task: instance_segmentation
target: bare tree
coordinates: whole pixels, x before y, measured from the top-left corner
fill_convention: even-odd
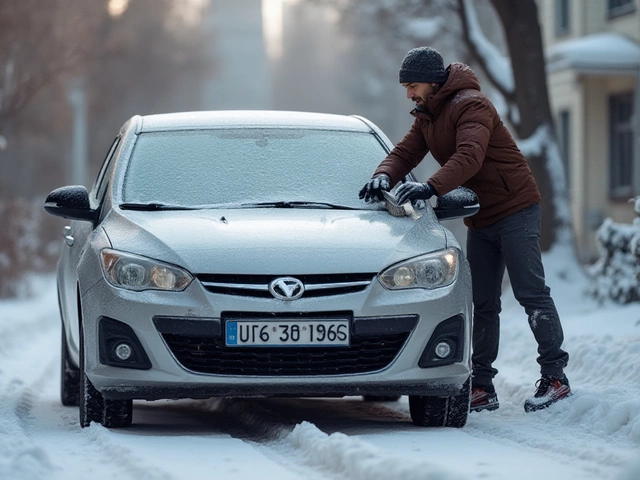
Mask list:
[[[62,73],[72,70],[102,50],[101,45],[96,42],[93,34],[100,19],[100,12],[104,10],[104,3],[97,0],[49,0],[44,4],[38,0],[3,0],[0,4],[0,135],[8,120],[20,113],[43,87],[50,84]]]
[[[108,12],[106,0],[0,0],[0,223],[6,226],[4,235],[0,235],[0,296],[18,294],[21,277],[27,272],[52,270],[58,251],[60,226],[50,224],[61,221],[45,214],[42,206],[45,194],[68,180],[72,112],[67,101],[69,83],[74,76],[86,79],[89,115],[89,172],[95,173],[119,127],[131,115],[198,107],[202,77],[209,73],[207,52],[201,47],[211,40],[198,23],[205,11],[197,11],[185,17],[189,6],[197,6],[199,2],[180,2],[176,0],[138,0],[121,3],[128,8],[118,15]]]
[[[204,45],[211,39],[198,22],[205,12],[201,11],[188,18],[180,16],[185,7],[176,12],[177,0],[140,0],[122,3],[128,7],[117,15],[110,14],[105,0],[1,0],[0,5],[0,136],[0,174],[0,198],[13,195],[28,196],[45,193],[68,177],[72,113],[67,101],[69,84],[74,77],[85,78],[89,112],[89,175],[94,173],[119,126],[133,114],[197,108],[199,104],[200,81],[210,73]]]

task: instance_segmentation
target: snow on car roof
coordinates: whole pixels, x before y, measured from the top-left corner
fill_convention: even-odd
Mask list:
[[[288,127],[355,131],[370,132],[371,128],[363,121],[353,116],[320,113],[285,111],[253,110],[229,110],[225,111],[206,111],[182,112],[141,116],[138,128],[139,132],[163,131],[168,130],[239,127]]]

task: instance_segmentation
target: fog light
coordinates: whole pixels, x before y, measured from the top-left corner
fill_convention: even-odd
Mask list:
[[[124,361],[128,360],[132,355],[133,351],[130,345],[126,343],[120,343],[116,345],[114,351],[115,355],[119,360]]]
[[[444,359],[448,357],[451,353],[452,351],[451,345],[447,342],[442,342],[438,343],[435,348],[435,353],[438,358]]]

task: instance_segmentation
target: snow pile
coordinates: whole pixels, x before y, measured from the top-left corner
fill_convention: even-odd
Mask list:
[[[593,278],[593,284],[587,291],[595,298],[601,301],[610,299],[618,303],[640,302],[640,217],[636,217],[632,224],[621,224],[613,222],[610,218],[606,219],[597,231],[597,237],[600,254],[599,260],[590,268],[589,272]],[[634,201],[636,214],[640,215],[640,197],[636,197]]]
[[[460,480],[467,477],[454,474],[426,461],[420,461],[409,457],[405,458],[374,446],[357,438],[351,437],[341,433],[326,434],[310,423],[303,422],[295,426],[294,430],[282,441],[292,447],[311,464],[353,480],[387,480],[391,479],[414,480]]]
[[[640,396],[630,396],[630,392],[638,393],[637,383],[640,378],[640,342],[636,336],[635,341],[630,342],[625,339],[615,340],[605,335],[599,343],[588,342],[576,344],[571,350],[570,371],[575,372],[574,378],[580,382],[574,382],[574,395],[570,402],[559,404],[556,410],[559,414],[557,420],[563,424],[588,426],[588,430],[603,437],[622,438],[638,445],[640,450]],[[624,387],[636,384],[635,391]],[[610,361],[611,357],[615,358],[615,362]],[[603,388],[603,381],[607,382]]]

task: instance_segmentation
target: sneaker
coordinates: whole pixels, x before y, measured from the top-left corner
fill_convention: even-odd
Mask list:
[[[474,411],[478,412],[484,410],[496,410],[499,406],[497,395],[494,389],[481,386],[477,386],[472,388],[470,408],[470,411]],[[494,391],[487,391],[492,390]]]
[[[565,398],[571,395],[571,391],[568,379],[565,375],[561,378],[554,378],[546,376],[542,376],[540,380],[537,381],[536,386],[537,389],[533,396],[527,399],[524,404],[524,408],[526,412],[531,412],[547,408],[558,400]]]

